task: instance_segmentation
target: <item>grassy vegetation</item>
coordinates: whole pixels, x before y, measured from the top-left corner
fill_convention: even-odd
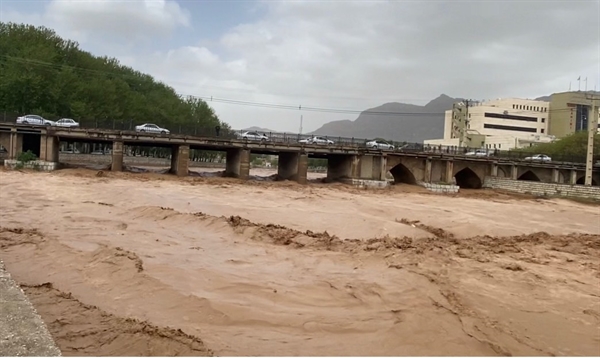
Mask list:
[[[587,153],[588,131],[582,131],[570,135],[550,143],[544,143],[532,146],[527,148],[515,149],[512,151],[530,154],[546,154],[553,158],[568,157],[585,157]],[[594,153],[596,160],[600,159],[600,135],[596,134],[594,141]]]

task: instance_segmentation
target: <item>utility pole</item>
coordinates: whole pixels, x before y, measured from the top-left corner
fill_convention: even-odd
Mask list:
[[[588,139],[587,148],[586,165],[585,180],[584,185],[588,186],[592,186],[592,179],[594,160],[594,140],[597,133],[598,127],[598,115],[596,112],[598,96],[596,95],[586,95],[586,99],[591,100],[591,105],[590,110],[588,113]]]
[[[301,113],[300,123],[299,134],[302,134],[303,128],[303,116]]]

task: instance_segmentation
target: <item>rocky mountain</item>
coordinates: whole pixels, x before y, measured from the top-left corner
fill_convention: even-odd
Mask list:
[[[383,138],[396,141],[417,142],[422,142],[427,139],[443,138],[444,122],[444,112],[452,108],[452,104],[460,99],[450,97],[443,94],[423,106],[394,102],[384,104],[380,106],[366,110],[360,114],[356,120],[340,120],[327,123],[310,134],[371,139],[369,138]]]

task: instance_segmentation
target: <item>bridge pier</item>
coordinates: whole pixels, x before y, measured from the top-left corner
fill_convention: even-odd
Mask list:
[[[111,171],[122,171],[123,169],[123,149],[124,143],[121,141],[114,141],[112,145],[112,156]]]
[[[176,145],[172,147],[170,172],[180,177],[189,175],[189,155],[190,149],[189,145]]]
[[[54,163],[59,163],[59,141],[58,137],[53,136],[49,136],[42,132],[40,139],[40,153],[39,160]]]
[[[512,165],[511,168],[511,179],[516,180],[518,179],[518,166],[514,165]]]
[[[577,171],[574,169],[573,168],[570,172],[570,181],[569,181],[571,185],[576,185],[577,183]]]
[[[246,149],[228,149],[226,157],[226,165],[225,176],[233,177],[243,179],[249,179],[250,163],[250,150]]]
[[[553,168],[552,171],[552,183],[559,183],[559,175],[560,173],[558,168]]]
[[[327,166],[327,181],[336,181],[342,179],[350,179],[358,177],[358,157],[355,155],[337,154],[328,155]]]
[[[278,178],[282,180],[294,180],[301,184],[307,184],[307,178],[308,158],[306,154],[287,152],[280,152],[278,158]]]
[[[387,165],[387,157],[380,155],[363,155],[357,157],[358,162],[354,171],[352,178],[357,178],[361,179],[381,181],[386,179]]]
[[[493,177],[497,177],[498,175],[498,164],[495,162],[491,164],[490,173],[491,176]]]
[[[16,128],[12,128],[10,133],[9,142],[9,146],[7,147],[8,155],[9,159],[16,159],[19,153],[22,152],[23,148],[23,136],[22,134],[18,134]]]
[[[333,154],[328,156],[327,181],[340,181],[361,187],[384,187],[388,184],[386,179],[387,167],[387,157],[382,155],[362,155],[340,154]]]
[[[428,157],[425,161],[425,166],[423,182],[427,183],[431,183],[432,173],[432,158]]]
[[[445,168],[444,177],[443,181],[446,183],[453,183],[454,181],[453,170],[454,172],[454,162],[451,160],[447,160],[445,163]]]

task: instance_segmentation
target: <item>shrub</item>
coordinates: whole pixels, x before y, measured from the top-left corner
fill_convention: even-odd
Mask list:
[[[38,159],[36,155],[32,152],[29,150],[25,152],[22,152],[18,155],[17,160],[18,161],[22,163],[27,163]]]

